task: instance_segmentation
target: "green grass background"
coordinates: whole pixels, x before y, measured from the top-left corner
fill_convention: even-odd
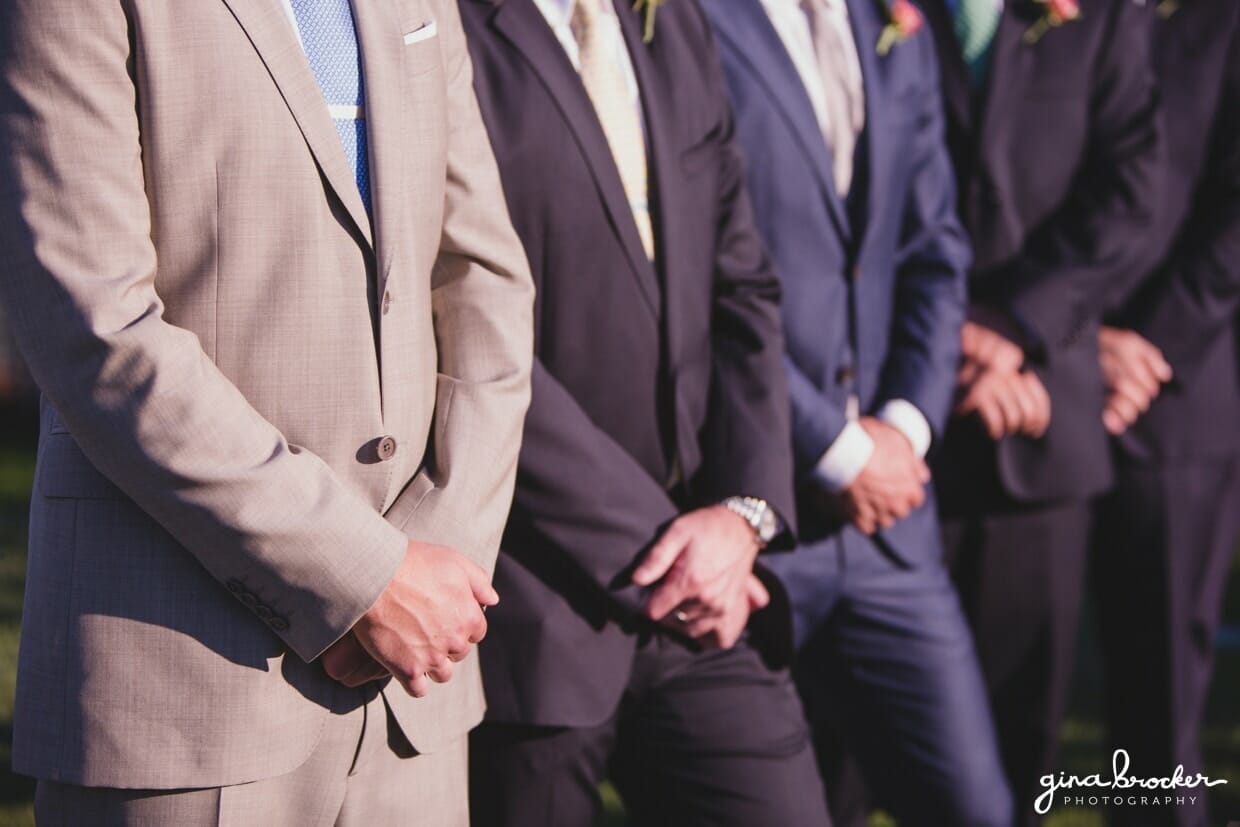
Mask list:
[[[33,448],[14,434],[24,429],[0,422],[0,661],[0,825],[23,827],[32,824],[33,783],[9,772],[13,701],[25,559],[26,516],[33,473]],[[1213,789],[1215,822],[1224,826],[1230,818],[1240,820],[1240,650],[1220,651],[1216,678],[1209,705],[1205,733],[1206,768],[1209,775],[1229,779],[1229,785]],[[1069,719],[1063,733],[1060,764],[1065,771],[1081,773],[1106,772],[1111,765],[1104,744],[1097,649],[1088,621],[1083,628],[1076,681]],[[1105,822],[1102,812],[1087,809],[1056,809],[1047,821],[1048,827],[1101,827]],[[1240,557],[1231,577],[1224,622],[1240,627]],[[604,788],[605,813],[600,823],[605,827],[621,827],[626,824],[621,803],[611,788]],[[871,818],[871,827],[895,824],[880,813]]]

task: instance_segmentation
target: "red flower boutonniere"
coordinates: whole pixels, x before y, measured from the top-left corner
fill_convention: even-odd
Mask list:
[[[882,31],[876,48],[877,54],[881,57],[886,57],[893,47],[909,39],[921,29],[924,22],[920,11],[908,0],[895,0],[889,4],[883,0],[879,0],[880,6],[886,17],[886,24]]]
[[[1036,43],[1052,28],[1059,27],[1066,23],[1079,20],[1081,16],[1078,0],[1034,0],[1044,11],[1042,16],[1025,31],[1024,40],[1028,45]]]
[[[635,11],[644,12],[643,43],[649,43],[654,39],[655,18],[658,8],[669,0],[636,0],[633,7]]]

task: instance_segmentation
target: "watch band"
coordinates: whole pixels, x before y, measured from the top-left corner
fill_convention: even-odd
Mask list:
[[[720,504],[729,510],[746,520],[754,531],[756,539],[761,546],[765,546],[773,540],[777,532],[777,522],[773,511],[767,502],[760,498],[744,496],[735,496],[724,499]]]

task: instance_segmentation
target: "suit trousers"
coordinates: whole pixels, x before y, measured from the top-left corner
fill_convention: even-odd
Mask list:
[[[1097,504],[1093,559],[1093,583],[1102,649],[1111,747],[1129,752],[1132,776],[1169,776],[1180,763],[1188,776],[1203,771],[1199,732],[1212,673],[1222,598],[1240,534],[1240,457],[1191,462],[1145,463],[1119,456],[1117,486]],[[1165,825],[1199,827],[1208,823],[1205,791],[1198,789],[1195,804],[1168,807],[1116,808],[1111,814],[1112,825]]]
[[[639,645],[620,707],[597,726],[568,728],[485,723],[471,735],[471,806],[476,827],[585,827],[593,823],[601,807],[599,785],[609,777],[623,797],[629,823],[643,827],[754,827],[759,824],[786,827],[822,827],[830,823],[800,702],[788,672],[769,670],[745,639],[729,650],[696,652],[664,634],[652,634]]]
[[[1065,712],[1070,688],[1084,587],[1091,517],[1088,503],[1072,501],[1053,505],[1012,506],[1009,510],[948,518],[943,523],[945,552],[973,631],[999,738],[1001,755],[1015,799],[1018,824],[1035,825],[1042,821],[1033,808],[1041,776],[1054,771],[1058,734]]]
[[[376,825],[401,825],[433,827],[469,827],[467,784],[467,739],[427,756],[416,754],[373,686],[341,694],[365,693],[367,700],[331,715],[316,746],[305,762],[288,774],[240,785],[188,790],[139,790],[84,787],[40,780],[36,789],[35,814],[39,827],[170,827],[203,827],[291,825],[302,827],[372,827]]]
[[[1012,799],[1000,765],[997,743],[970,631],[940,554],[929,553],[907,563],[896,561],[859,534],[848,529],[843,534],[803,548],[775,563],[782,583],[799,605],[813,606],[817,616],[802,615],[813,627],[798,630],[798,639],[808,639],[798,655],[794,672],[810,721],[834,819],[840,824],[865,825],[868,807],[866,788],[905,826],[1006,827],[1012,821]]]

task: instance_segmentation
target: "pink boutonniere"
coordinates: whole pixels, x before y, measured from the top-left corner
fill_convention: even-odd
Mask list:
[[[1043,9],[1043,15],[1025,31],[1024,40],[1028,45],[1036,43],[1052,28],[1059,27],[1066,23],[1079,20],[1081,16],[1078,0],[1035,0]]]
[[[886,24],[882,31],[876,48],[877,54],[881,57],[886,57],[893,47],[911,38],[922,28],[924,21],[920,11],[908,0],[895,0],[889,4],[883,0],[879,0],[880,6],[886,17]]]
[[[655,19],[656,13],[659,7],[669,0],[636,0],[633,7],[635,11],[644,12],[643,38],[643,42],[648,44],[653,40],[655,27]]]

